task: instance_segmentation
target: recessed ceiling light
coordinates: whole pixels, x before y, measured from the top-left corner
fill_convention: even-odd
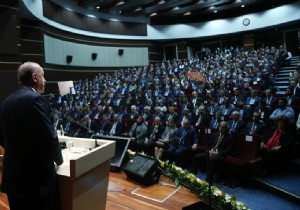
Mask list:
[[[96,9],[100,9],[100,6],[97,6]]]
[[[152,13],[148,16],[151,17],[156,16],[158,14],[156,13]]]
[[[186,12],[182,15],[185,16],[191,15],[191,12]]]
[[[177,7],[175,7],[171,10],[178,10],[179,9],[178,5]]]
[[[135,9],[134,12],[137,12],[142,10],[142,7],[139,7]]]
[[[214,13],[217,13],[219,11],[215,10],[214,9]]]
[[[161,0],[157,3],[160,4],[164,4],[165,2],[165,0]]]
[[[246,5],[241,5],[242,8],[246,7],[244,6]]]
[[[204,0],[200,0],[196,3],[200,4],[206,2]]]
[[[123,12],[120,10],[119,13],[120,14]]]
[[[119,6],[125,4],[125,1],[121,1],[123,0],[120,1],[115,5]]]

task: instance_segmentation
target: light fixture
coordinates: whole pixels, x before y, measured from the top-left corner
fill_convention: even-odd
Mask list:
[[[142,7],[139,7],[135,9],[134,12],[137,12],[142,10]]]
[[[160,4],[164,4],[165,2],[165,0],[161,0],[157,3]]]
[[[242,8],[246,7],[244,6],[246,5],[241,5]]]
[[[151,17],[156,16],[158,14],[156,13],[152,13],[148,16]]]
[[[206,2],[203,0],[200,0],[196,3],[199,4]]]
[[[215,10],[214,9],[214,13],[217,13],[219,11]]]
[[[186,12],[182,15],[185,16],[191,15],[191,12]]]
[[[115,4],[118,6],[125,4],[125,1],[121,0],[117,3]]]
[[[100,9],[100,6],[96,6],[96,9]]]
[[[176,10],[181,9],[177,6],[172,9],[172,10]]]

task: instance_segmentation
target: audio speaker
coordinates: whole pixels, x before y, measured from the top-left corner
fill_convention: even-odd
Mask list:
[[[159,168],[159,164],[157,160],[152,158],[137,154],[130,159],[124,167],[124,171],[128,178],[138,182],[144,185],[150,185],[154,184],[158,182],[161,174],[161,169]]]
[[[92,53],[91,56],[92,60],[95,60],[97,57],[97,53]]]
[[[66,61],[67,63],[71,63],[72,62],[72,58],[73,58],[71,55],[67,55],[66,57]]]
[[[119,49],[118,52],[119,56],[122,56],[124,52],[124,49]]]

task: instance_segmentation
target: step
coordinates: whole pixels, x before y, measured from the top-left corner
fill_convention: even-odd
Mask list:
[[[281,68],[280,68],[279,72],[284,71],[295,71],[296,69],[296,67],[283,67]]]
[[[276,78],[276,81],[289,81],[290,77],[278,77],[280,78]]]
[[[278,85],[289,85],[289,81],[276,81],[275,83]]]
[[[283,198],[295,203],[295,204],[300,205],[300,196],[290,192],[275,185],[267,181],[266,181],[262,178],[257,177],[256,179],[255,177],[255,183],[263,189],[267,191],[271,192]]]

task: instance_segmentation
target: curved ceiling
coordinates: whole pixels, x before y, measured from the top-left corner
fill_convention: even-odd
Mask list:
[[[70,8],[75,12],[83,13],[87,14],[91,13],[96,14],[94,13],[113,15],[117,18],[128,17],[139,19],[142,18],[147,19],[150,25],[163,25],[185,23],[193,23],[212,20],[234,17],[238,16],[270,9],[297,1],[293,0],[50,0],[53,2],[65,8]]]

